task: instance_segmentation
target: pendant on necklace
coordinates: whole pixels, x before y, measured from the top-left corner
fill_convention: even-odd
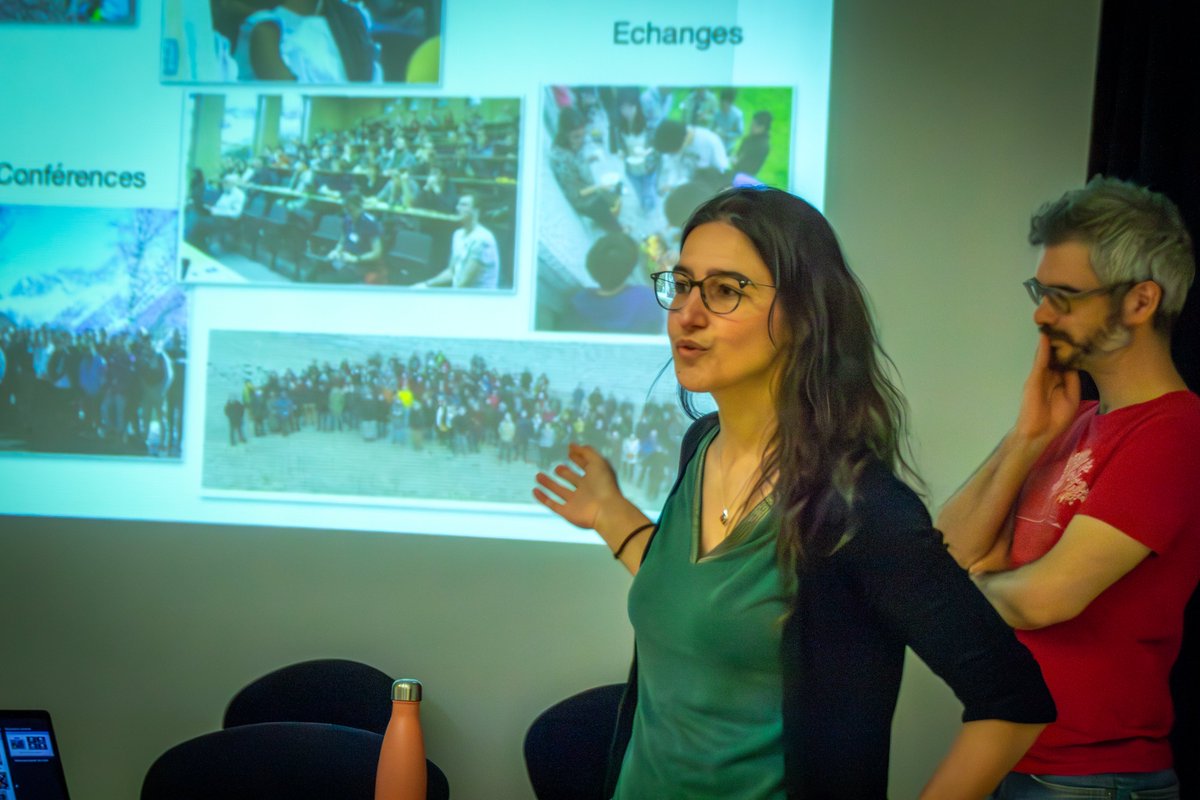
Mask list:
[[[727,508],[723,508],[720,517],[720,522],[723,524],[728,524],[729,516],[729,511]]]

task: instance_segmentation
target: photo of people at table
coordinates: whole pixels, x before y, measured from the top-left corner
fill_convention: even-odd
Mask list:
[[[0,0],[0,23],[66,24],[109,25],[127,26],[137,23],[137,0],[39,0],[35,2],[28,0]]]
[[[313,85],[439,84],[443,0],[164,0],[162,23],[161,77],[164,82],[220,83],[285,82]]]
[[[629,86],[552,86],[543,90],[537,197],[537,296],[534,327],[540,330],[644,334],[663,334],[666,317],[655,301],[649,274],[671,268],[677,258],[681,225],[695,208],[722,189],[735,185],[789,186],[793,95],[791,87]]]
[[[233,93],[193,95],[190,99],[190,143],[186,165],[182,259],[185,279],[191,282],[397,286],[421,290],[512,290],[514,266],[520,107],[519,99],[356,97]]]

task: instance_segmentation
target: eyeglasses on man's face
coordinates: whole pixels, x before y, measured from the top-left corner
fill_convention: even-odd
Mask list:
[[[1068,290],[1043,284],[1035,278],[1029,278],[1022,283],[1035,305],[1040,305],[1043,299],[1047,300],[1055,311],[1061,314],[1071,313],[1071,302],[1091,297],[1104,295],[1119,291],[1126,290],[1146,279],[1120,282],[1088,290]]]
[[[722,315],[731,313],[737,308],[748,287],[775,288],[774,285],[759,283],[735,274],[717,273],[698,281],[679,273],[665,271],[651,274],[658,303],[666,310],[677,310],[683,307],[693,287],[698,287],[703,304],[712,313]]]

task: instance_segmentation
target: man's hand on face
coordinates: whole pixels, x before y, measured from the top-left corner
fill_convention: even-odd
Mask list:
[[[1077,371],[1067,370],[1052,365],[1049,338],[1044,333],[1039,335],[1038,344],[1033,365],[1024,385],[1021,404],[1015,429],[1016,435],[1025,441],[1038,443],[1044,446],[1067,427],[1075,417],[1080,398],[1080,381]]]

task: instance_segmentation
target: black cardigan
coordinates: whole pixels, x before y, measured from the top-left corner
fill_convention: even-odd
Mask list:
[[[963,721],[998,719],[1024,723],[1052,722],[1056,711],[1036,661],[948,554],[920,499],[883,464],[875,461],[864,470],[855,494],[856,535],[830,556],[808,558],[798,569],[797,595],[782,635],[785,780],[788,798],[855,800],[886,798],[891,727],[907,645],[950,686],[964,706]],[[637,650],[621,706],[609,764],[605,796],[611,798],[630,737],[637,698]],[[680,476],[704,434],[717,425],[716,415],[707,415],[691,426],[683,441]]]

